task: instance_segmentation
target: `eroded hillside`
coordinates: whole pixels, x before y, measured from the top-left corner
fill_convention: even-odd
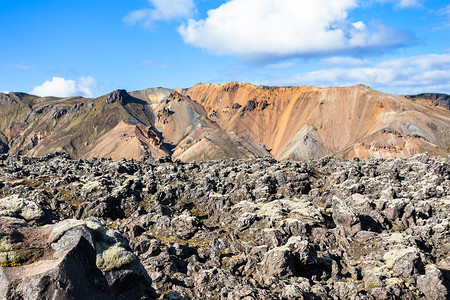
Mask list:
[[[445,156],[449,153],[450,137],[450,113],[446,108],[438,107],[421,102],[414,102],[401,96],[385,94],[362,85],[343,88],[291,87],[258,87],[248,84],[232,82],[222,85],[211,84],[207,85],[199,84],[183,92],[203,105],[211,117],[227,131],[231,131],[271,150],[272,156],[277,159],[305,159],[327,155],[336,155],[348,158],[358,157],[362,158],[375,157],[403,157],[417,153],[425,152]]]
[[[432,102],[382,93],[361,85],[343,88],[289,87],[268,87],[233,82],[225,84],[200,84],[185,90],[175,90],[156,88],[127,93],[124,89],[95,99],[75,97],[71,98],[38,97],[21,93],[0,94],[0,153],[40,156],[57,151],[65,151],[75,158],[109,157],[113,159],[168,156],[185,161],[213,160],[231,158],[255,158],[269,155],[278,160],[301,160],[331,155],[350,159],[356,157],[366,159],[372,157],[404,157],[419,153],[445,157],[450,153],[450,111],[445,107],[437,106]]]

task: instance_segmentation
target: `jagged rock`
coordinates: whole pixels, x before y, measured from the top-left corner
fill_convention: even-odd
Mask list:
[[[121,89],[119,89],[111,93],[106,96],[106,103],[108,104],[112,104],[116,102],[118,102],[123,105],[127,104],[127,103],[131,97],[127,92],[128,91]]]
[[[444,280],[442,272],[434,265],[428,265],[425,269],[425,275],[419,275],[417,281],[417,285],[421,292],[425,295],[426,299],[434,300],[443,299],[449,296],[449,292],[444,284]]]
[[[140,236],[138,240],[134,246],[134,249],[137,253],[139,255],[145,254],[145,256],[155,256],[161,253],[161,249],[162,245],[160,241],[155,239],[153,239],[147,235],[142,235],[144,236]]]
[[[416,279],[417,275],[422,274],[424,266],[419,254],[416,252],[410,252],[397,259],[392,267],[392,271],[394,276],[403,278],[406,281],[411,284],[416,284]]]
[[[0,155],[0,263],[6,265],[0,272],[0,297],[20,297],[30,290],[43,298],[52,293],[59,297],[84,296],[90,294],[98,298],[129,297],[156,297],[152,288],[163,298],[206,299],[424,299],[444,299],[448,293],[448,260],[450,233],[449,211],[450,207],[450,160],[420,155],[405,159],[342,160],[329,157],[302,163],[294,162],[277,162],[270,158],[193,163],[185,163],[168,158],[113,161],[108,159],[74,160],[62,152],[38,158],[22,156]],[[74,289],[83,283],[86,291]]]
[[[333,209],[333,215],[332,215],[334,223],[338,226],[342,226],[345,230],[351,234],[354,234],[361,230],[360,220],[358,217],[348,205],[340,199],[336,198],[334,202]]]
[[[358,299],[357,294],[358,294],[358,290],[356,286],[350,283],[341,282],[337,282],[334,286],[333,291],[333,296],[332,294],[333,299],[347,299],[351,300]]]
[[[239,231],[242,231],[247,229],[256,221],[257,217],[257,215],[253,213],[249,213],[245,212],[238,218],[236,226]]]
[[[203,294],[207,297],[213,298],[223,287],[234,287],[238,285],[239,281],[233,276],[228,272],[221,269],[214,268],[212,269],[200,271],[194,278],[194,283],[195,289],[199,292]]]
[[[44,212],[37,204],[32,201],[27,200],[22,198],[18,195],[13,195],[0,199],[0,216],[18,217],[22,218],[27,221],[36,220],[40,219],[44,216]]]
[[[55,298],[62,299],[94,298],[113,299],[117,297],[139,297],[150,298],[156,296],[149,287],[150,279],[136,256],[125,249],[126,245],[123,239],[116,233],[109,231],[93,221],[67,220],[52,226],[32,229],[25,226],[19,231],[30,230],[48,237],[37,242],[46,249],[47,254],[28,264],[13,268],[2,268],[2,274],[0,278],[0,286],[6,287],[1,291],[0,297],[12,299],[20,298],[29,299]],[[27,243],[27,239],[31,238],[29,231],[22,245]]]
[[[68,113],[67,109],[66,109],[62,108],[64,109],[55,110],[53,114],[52,114],[50,118],[53,120],[54,120],[58,119],[62,117]]]
[[[282,297],[289,300],[304,300],[308,299],[307,296],[307,294],[299,287],[295,285],[286,285],[283,290]]]
[[[174,227],[176,236],[183,239],[188,239],[194,235],[199,229],[201,225],[201,222],[196,217],[192,216],[186,211],[184,213],[176,217],[172,220],[171,225]]]
[[[316,257],[314,249],[309,245],[308,241],[302,239],[298,237],[291,237],[285,246],[274,248],[265,253],[262,263],[261,272],[263,279],[264,280],[271,277],[297,276],[305,267],[315,262],[315,257]]]

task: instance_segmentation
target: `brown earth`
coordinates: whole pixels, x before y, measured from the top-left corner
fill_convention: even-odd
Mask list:
[[[232,82],[223,85],[207,84],[199,84],[182,92],[199,102],[217,122],[223,128],[256,143],[266,145],[275,159],[303,159],[331,155],[343,156],[350,158],[357,156],[362,158],[375,157],[403,157],[423,152],[445,156],[449,154],[450,115],[448,109],[420,102],[414,102],[402,96],[386,94],[362,85],[342,88],[292,87],[258,87],[248,84]],[[374,148],[362,147],[368,144],[374,144]],[[384,132],[392,133],[395,137],[388,136]]]

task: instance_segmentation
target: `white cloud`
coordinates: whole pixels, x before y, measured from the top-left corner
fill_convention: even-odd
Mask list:
[[[361,83],[365,84],[382,91],[400,94],[413,94],[425,92],[440,92],[450,94],[450,54],[437,55],[436,54],[425,55],[387,60],[367,67],[343,68],[333,68],[310,72],[273,80],[270,84],[283,85],[301,85],[330,86],[349,86]]]
[[[45,81],[42,85],[34,87],[30,94],[41,96],[50,96],[61,97],[78,96],[93,97],[93,90],[97,84],[94,78],[89,76],[79,78],[78,81],[73,80],[69,80],[59,77],[53,77],[51,81]]]
[[[77,85],[77,88],[80,93],[81,91],[81,95],[83,95],[87,97],[93,97],[93,91],[92,91],[97,85],[97,84],[96,80],[92,77],[88,76],[89,77],[83,77],[79,78]]]
[[[438,10],[438,15],[450,16],[450,5],[447,6],[443,8]]]
[[[180,19],[192,17],[195,7],[193,0],[148,0],[149,4],[154,8],[136,10],[128,14],[124,19],[125,22],[133,25],[137,23],[141,23],[145,26],[151,26],[156,21],[166,21],[176,19]]]
[[[420,7],[422,6],[421,1],[417,0],[401,0],[398,6],[402,8],[416,7]]]
[[[374,0],[375,2],[388,3],[393,3],[399,8],[413,8],[422,7],[422,1],[420,0]]]
[[[329,57],[331,58],[326,58],[319,61],[323,64],[328,65],[336,65],[355,66],[360,66],[370,64],[370,60],[361,59],[350,57]]]
[[[268,65],[269,68],[280,69],[286,69],[291,68],[295,66],[295,63],[293,62],[283,62],[281,63],[277,63]]]
[[[438,24],[433,30],[445,30],[449,28],[450,26],[450,5],[447,5],[447,6],[437,10],[436,13],[437,17],[436,20]]]
[[[380,25],[373,30],[361,21],[351,22],[348,17],[348,12],[358,6],[358,0],[286,0],[282,1],[274,0],[230,0],[216,9],[210,10],[206,19],[198,20],[189,19],[188,23],[179,27],[179,32],[186,43],[202,48],[219,55],[235,55],[248,60],[273,59],[283,59],[289,57],[307,57],[334,53],[335,54],[377,51],[384,48],[402,45],[410,41],[410,34]]]

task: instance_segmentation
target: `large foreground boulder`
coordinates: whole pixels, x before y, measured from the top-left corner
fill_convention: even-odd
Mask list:
[[[33,228],[29,227],[25,222],[12,218],[0,218],[1,226],[10,228],[10,234],[3,234],[2,254],[15,252],[24,253],[31,251],[32,255],[25,257],[19,262],[8,261],[0,270],[0,299],[150,299],[156,297],[150,287],[152,281],[136,256],[130,252],[127,241],[119,234],[111,230],[106,229],[94,221],[66,220],[55,225]]]

